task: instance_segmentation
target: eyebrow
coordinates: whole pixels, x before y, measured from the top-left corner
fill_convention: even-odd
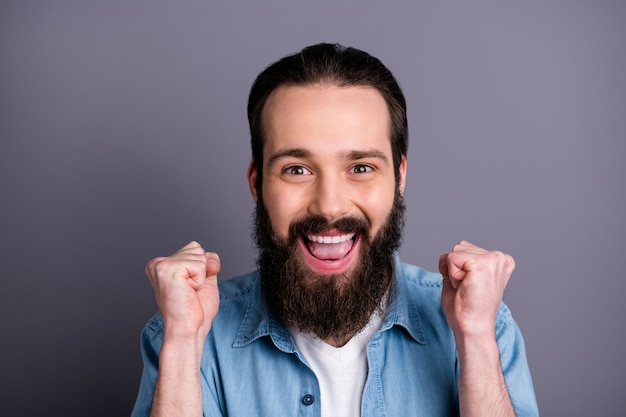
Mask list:
[[[387,165],[389,165],[389,160],[387,156],[383,152],[376,150],[360,150],[356,151],[352,151],[346,152],[342,155],[343,159],[348,160],[357,160],[369,158],[379,159],[383,161]]]
[[[348,151],[340,153],[340,157],[345,160],[350,161],[372,158],[379,159],[388,166],[390,164],[389,159],[383,152],[376,150],[355,150],[353,151]],[[276,152],[270,156],[267,162],[267,167],[270,168],[280,160],[284,158],[292,157],[297,158],[307,158],[312,156],[311,152],[305,149],[299,148],[289,148],[291,149],[286,149]]]
[[[272,154],[269,158],[267,162],[267,167],[270,168],[280,160],[284,158],[292,157],[297,158],[306,158],[311,156],[311,152],[304,149],[298,148],[290,148],[292,149],[287,149],[276,152]]]

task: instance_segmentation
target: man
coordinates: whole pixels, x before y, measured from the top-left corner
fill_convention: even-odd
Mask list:
[[[481,416],[538,416],[521,333],[501,299],[515,262],[509,255],[461,242],[439,259],[441,276],[401,262],[395,252],[399,245],[404,213],[403,194],[406,182],[408,132],[404,97],[392,74],[379,60],[359,50],[320,43],[279,61],[260,73],[251,90],[248,107],[253,157],[247,174],[252,195],[256,202],[255,234],[259,271],[217,284],[220,260],[194,241],[168,257],[155,258],[146,266],[160,312],[147,325],[142,336],[144,371],[133,416]]]

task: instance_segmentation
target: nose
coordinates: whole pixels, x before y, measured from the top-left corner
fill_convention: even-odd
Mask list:
[[[346,215],[350,209],[349,191],[342,180],[342,179],[336,176],[325,175],[319,177],[316,181],[316,185],[313,190],[313,193],[309,207],[309,212],[314,215],[318,215],[324,217],[329,221],[333,221]]]

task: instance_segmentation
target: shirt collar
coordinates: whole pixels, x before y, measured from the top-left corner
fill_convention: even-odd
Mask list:
[[[243,347],[262,337],[270,336],[277,348],[286,353],[296,352],[296,346],[286,326],[279,320],[273,317],[266,302],[261,285],[260,275],[257,271],[253,286],[256,286],[251,292],[251,296],[232,347]],[[378,332],[386,331],[397,325],[403,327],[414,340],[421,344],[426,344],[421,320],[415,300],[410,298],[406,274],[402,263],[397,253],[394,253],[394,280],[389,296],[389,302],[385,318]]]
[[[250,293],[251,295],[232,347],[243,347],[262,337],[270,336],[277,348],[286,353],[292,353],[296,351],[295,345],[286,327],[282,323],[270,313],[263,291],[261,284],[260,273],[257,271],[253,284],[253,288]]]
[[[380,331],[386,331],[397,325],[403,327],[412,338],[417,342],[421,344],[427,344],[423,329],[422,320],[419,313],[419,306],[417,305],[415,297],[409,297],[410,293],[407,274],[405,270],[405,266],[401,261],[398,254],[394,253],[394,279],[390,294],[388,307],[385,319],[381,327]]]

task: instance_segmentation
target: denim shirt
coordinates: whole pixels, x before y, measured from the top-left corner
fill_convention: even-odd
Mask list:
[[[262,291],[258,272],[254,272],[220,283],[220,308],[205,342],[200,371],[201,376],[204,416],[274,417],[279,416],[320,417],[322,400],[318,381],[284,325],[269,313]],[[454,339],[441,308],[441,276],[401,262],[396,254],[395,259],[395,277],[385,318],[380,328],[370,340],[367,351],[368,375],[363,391],[361,413],[363,417],[399,416],[449,417],[458,415],[458,388],[459,368]],[[539,416],[522,336],[507,307],[501,304],[495,325],[501,363],[509,394],[518,417]],[[144,367],[138,395],[132,417],[149,416],[158,370],[158,357],[163,341],[163,321],[158,313],[146,324],[141,339]]]

